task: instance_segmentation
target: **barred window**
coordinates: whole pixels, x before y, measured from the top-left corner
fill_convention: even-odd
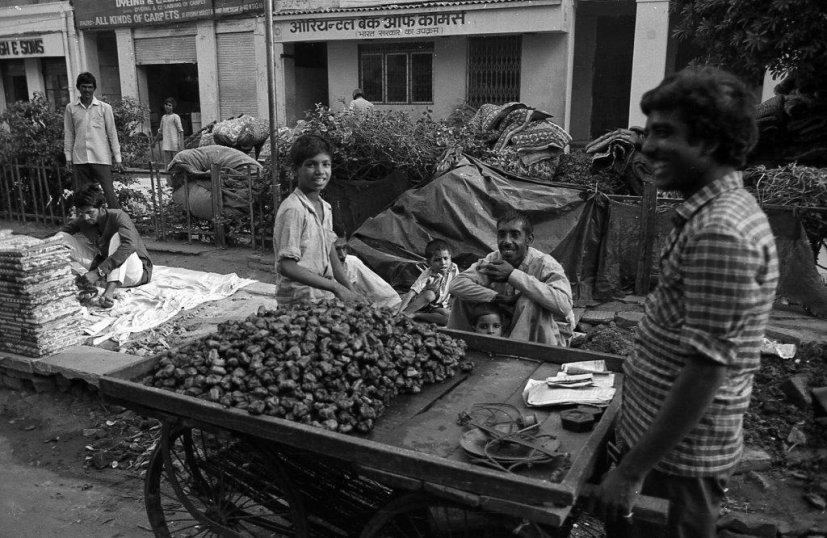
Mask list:
[[[374,103],[386,104],[433,103],[433,42],[380,45],[360,45],[359,50],[359,80],[366,99]]]
[[[478,107],[485,103],[502,104],[520,100],[521,36],[493,36],[469,38],[467,102],[470,106]]]

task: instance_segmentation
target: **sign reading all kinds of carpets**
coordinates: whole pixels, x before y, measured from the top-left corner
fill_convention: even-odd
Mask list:
[[[161,24],[180,23],[195,20],[249,13],[264,13],[264,0],[75,0],[74,5],[77,24],[80,29],[95,29],[121,27],[138,27]]]

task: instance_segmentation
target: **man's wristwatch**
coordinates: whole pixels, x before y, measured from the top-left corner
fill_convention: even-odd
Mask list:
[[[101,278],[102,278],[106,275],[105,274],[101,268],[99,267],[97,268],[96,269],[97,275]]]

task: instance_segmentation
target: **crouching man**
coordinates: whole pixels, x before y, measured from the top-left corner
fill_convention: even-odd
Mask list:
[[[99,305],[104,308],[111,308],[114,304],[114,291],[120,287],[134,287],[149,283],[152,272],[152,264],[145,246],[133,222],[125,212],[119,209],[106,209],[104,193],[95,185],[91,185],[75,194],[74,201],[77,217],[63,226],[57,235],[72,249],[72,260],[82,265],[87,271],[82,278],[90,286],[98,284],[105,289],[99,300]]]

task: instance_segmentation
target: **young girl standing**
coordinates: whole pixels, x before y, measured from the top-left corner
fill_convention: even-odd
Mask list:
[[[276,299],[281,306],[301,301],[318,301],[336,297],[346,302],[363,301],[362,297],[354,292],[334,247],[337,236],[333,231],[331,205],[319,196],[330,180],[332,173],[332,150],[328,141],[316,135],[302,135],[292,144],[289,155],[297,180],[297,188],[280,204],[274,223],[274,250],[276,254],[277,284]]]
[[[183,129],[180,117],[174,113],[176,102],[174,98],[168,97],[164,102],[164,109],[165,113],[161,120],[160,126],[155,141],[162,140],[163,161],[166,165],[171,161],[175,154],[184,149],[183,133]]]

